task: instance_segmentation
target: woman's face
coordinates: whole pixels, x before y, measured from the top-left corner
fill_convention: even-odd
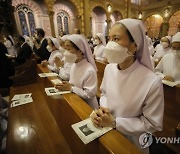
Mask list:
[[[94,40],[98,40],[99,44],[102,43],[98,36],[96,35],[95,34]]]
[[[76,49],[77,48],[74,48],[73,44],[68,40],[66,40],[65,43],[65,49],[69,52],[73,54],[76,54],[77,56],[82,55],[82,52],[81,51]]]
[[[130,41],[129,36],[128,36],[126,28],[120,24],[118,24],[114,25],[111,29],[109,34],[110,40],[111,41],[113,41],[123,46],[124,47],[128,48],[128,51],[132,53],[133,54],[135,53],[137,48],[135,43]]]

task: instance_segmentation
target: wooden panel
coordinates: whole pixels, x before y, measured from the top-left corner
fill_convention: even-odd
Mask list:
[[[175,137],[175,129],[180,122],[180,116],[179,112],[180,106],[180,86],[170,87],[166,85],[163,85],[164,89],[165,108],[164,113],[163,130],[164,131],[158,132],[156,132],[155,135],[159,137]],[[170,144],[171,143],[165,145],[169,146],[168,147],[178,153],[180,152],[180,145]]]
[[[24,105],[9,109],[8,135],[7,138],[7,154],[14,154],[31,153],[29,154],[40,153],[46,154],[55,153],[72,153],[62,134],[57,126],[56,122],[53,117],[47,105],[47,101],[43,95],[44,91],[38,90],[42,87],[41,83],[36,83],[30,85],[13,88],[11,88],[11,92],[10,99],[16,94],[25,93],[32,93],[33,102],[29,104]]]
[[[101,61],[97,61],[97,59],[95,62],[98,70],[97,73],[98,82],[98,86],[97,97],[101,98],[100,97],[101,91],[100,90],[100,86],[103,78],[104,72],[104,70],[107,64]]]

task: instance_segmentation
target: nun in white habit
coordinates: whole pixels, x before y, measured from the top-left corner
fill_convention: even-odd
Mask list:
[[[104,61],[105,60],[104,55],[104,49],[106,45],[105,37],[102,35],[104,34],[98,33],[95,35],[95,41],[96,47],[94,49],[94,56],[96,60],[100,60]]]
[[[78,95],[86,101],[92,108],[97,109],[98,107],[98,103],[96,98],[97,86],[97,76],[96,72],[97,70],[92,54],[91,50],[87,41],[85,37],[81,35],[76,34],[72,34],[74,35],[69,36],[67,40],[65,42],[65,46],[66,50],[64,54],[65,60],[66,62],[73,63],[70,72],[70,78],[69,82],[64,82],[61,84],[56,85],[56,88],[60,90],[70,90]]]
[[[105,55],[109,63],[105,68],[103,80],[100,88],[102,92],[100,100],[100,109],[95,111],[91,118],[95,126],[99,126],[102,127],[107,126],[115,128],[120,132],[139,148],[143,153],[149,153],[149,148],[141,149],[139,142],[139,137],[142,133],[149,132],[161,131],[163,124],[164,101],[163,92],[163,88],[161,80],[152,70],[152,66],[150,58],[150,53],[148,47],[147,40],[145,35],[144,28],[141,21],[134,19],[125,19],[119,21],[111,28],[110,35],[110,40],[107,45],[105,51]]]
[[[42,61],[41,64],[43,66],[47,66],[49,70],[56,72],[57,72],[57,68],[55,62],[55,58],[59,58],[61,60],[63,57],[62,53],[60,53],[59,48],[60,46],[58,40],[55,38],[48,38],[48,46],[46,47],[49,52],[51,53],[49,58],[47,62],[47,60]]]
[[[156,51],[153,58],[156,63],[158,63],[162,57],[166,54],[169,54],[171,51],[170,44],[171,46],[171,37],[169,36],[165,36],[167,37],[162,37],[161,39],[161,43],[156,46],[155,51]]]
[[[167,81],[178,82],[176,83],[180,84],[180,32],[179,32],[175,34],[172,39],[172,53],[164,55],[164,56],[159,63],[155,69],[155,71],[158,75],[162,77],[163,80],[169,80]]]
[[[60,41],[60,47],[59,49],[62,54],[63,54],[63,58],[61,60],[57,58],[55,60],[56,65],[59,71],[58,70],[59,74],[59,75],[62,80],[69,81],[70,75],[70,71],[72,64],[72,63],[65,62],[64,58],[65,46],[65,42],[70,35],[63,35],[65,36],[61,37],[59,43]]]

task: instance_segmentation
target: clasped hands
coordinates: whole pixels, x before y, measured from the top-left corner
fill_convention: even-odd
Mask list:
[[[99,109],[94,111],[94,113],[90,116],[91,120],[93,123],[95,127],[110,127],[115,128],[116,122],[115,124],[115,119],[111,113],[110,112],[108,108],[100,107]]]
[[[70,83],[66,81],[62,81],[62,83],[57,84],[56,83],[55,88],[61,91],[71,91],[72,89],[72,84],[70,84]]]

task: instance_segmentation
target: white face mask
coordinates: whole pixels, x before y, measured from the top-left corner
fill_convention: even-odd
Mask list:
[[[94,43],[97,45],[99,45],[100,41],[97,39],[95,39]]]
[[[73,54],[69,52],[68,52],[66,49],[64,53],[65,61],[65,62],[70,63],[76,63],[74,62],[78,59],[77,58],[76,54]]]
[[[52,52],[53,50],[48,44],[46,48],[49,52]]]
[[[105,56],[107,59],[109,63],[117,63],[119,64],[124,62],[126,58],[130,56],[135,56],[132,53],[128,52],[128,48],[124,47],[117,43],[113,41],[109,41],[105,48]]]
[[[166,42],[161,42],[161,44],[163,48],[166,48],[170,45]]]
[[[180,50],[172,50],[172,51],[175,56],[176,57],[180,58]]]

